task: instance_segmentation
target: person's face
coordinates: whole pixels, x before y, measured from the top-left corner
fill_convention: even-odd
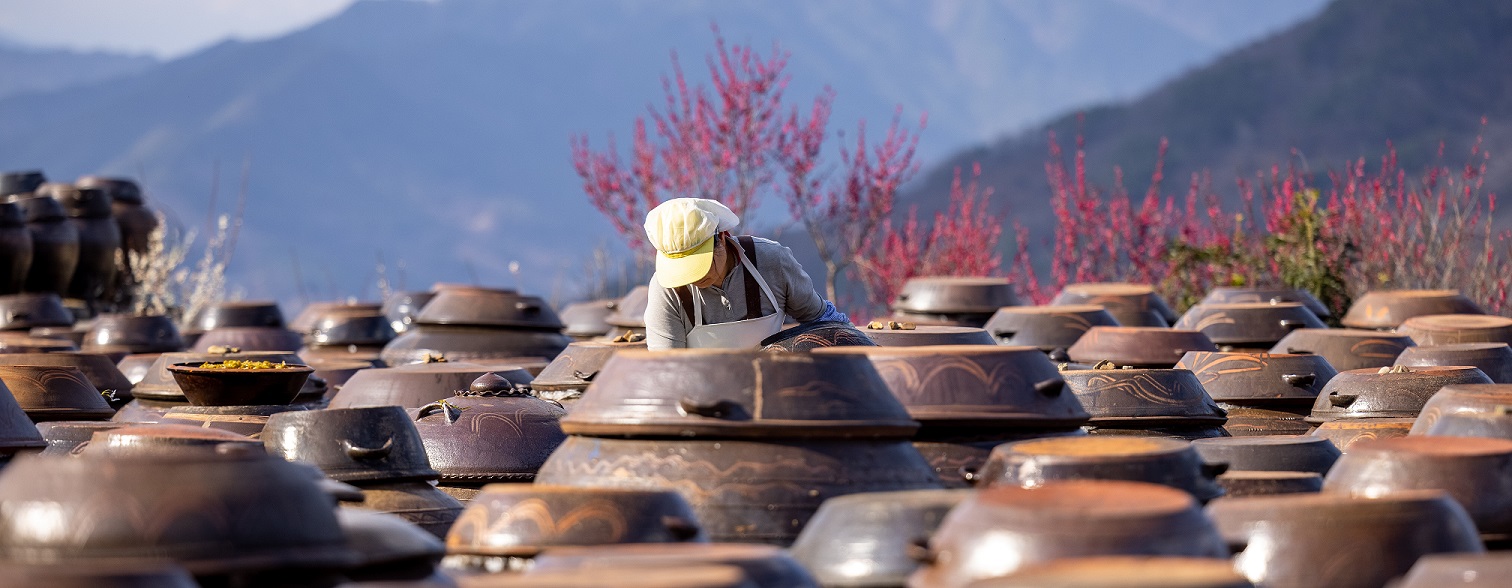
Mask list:
[[[722,283],[726,273],[728,255],[725,245],[724,232],[715,236],[716,240],[709,271],[704,278],[692,284],[698,288],[708,288]]]

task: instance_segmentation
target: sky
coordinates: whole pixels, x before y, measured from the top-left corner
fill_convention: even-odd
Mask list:
[[[174,58],[230,38],[252,40],[273,37],[317,22],[346,8],[352,0],[0,0],[0,38],[32,46],[151,55],[163,59]]]

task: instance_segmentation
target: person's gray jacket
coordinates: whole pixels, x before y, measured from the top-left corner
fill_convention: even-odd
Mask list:
[[[756,237],[755,242],[757,269],[772,290],[782,311],[789,317],[800,322],[816,321],[825,311],[825,301],[815,290],[810,278],[788,248],[774,241]],[[673,290],[662,287],[654,275],[649,284],[649,300],[644,316],[646,327],[646,341],[649,349],[685,348],[687,335],[693,327],[693,317],[686,315]],[[699,295],[694,301],[703,300],[703,317],[706,324],[724,323],[744,319],[746,311],[744,279],[747,272],[737,258],[732,260],[734,265],[722,285],[697,290]],[[758,291],[763,317],[776,311],[764,294]]]

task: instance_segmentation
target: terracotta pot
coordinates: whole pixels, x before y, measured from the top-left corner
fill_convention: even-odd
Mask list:
[[[337,519],[349,544],[358,557],[358,562],[344,570],[342,575],[359,586],[371,585],[386,586],[389,581],[404,586],[408,580],[422,581],[434,575],[436,566],[445,552],[440,538],[419,528],[402,517],[381,512],[355,508],[343,507],[337,509]]]
[[[127,426],[131,424],[108,421],[50,421],[36,424],[36,427],[46,442],[47,447],[40,454],[51,456],[68,456],[78,454],[96,432],[110,430]]]
[[[332,310],[317,319],[311,327],[296,331],[302,333],[310,345],[319,346],[363,346],[380,348],[397,336],[387,318],[375,311],[368,312]]]
[[[317,466],[327,477],[347,483],[411,480],[434,480],[440,475],[430,466],[423,443],[408,413],[401,406],[346,408],[287,412],[271,415],[264,429],[264,444],[269,452],[291,461],[298,461]]]
[[[248,328],[252,327],[273,328],[285,328],[285,320],[277,303],[273,301],[227,301],[207,308],[191,320],[192,330],[207,331],[223,328]]]
[[[984,329],[972,327],[921,325],[911,329],[895,329],[884,326],[878,329],[865,326],[858,329],[878,345],[883,346],[965,345],[995,345],[996,343]]]
[[[80,323],[73,327],[52,326],[46,327],[35,327],[27,331],[28,335],[35,338],[67,340],[76,346],[82,346],[87,329],[84,325],[94,321],[92,320]]]
[[[49,196],[31,196],[14,199],[25,212],[32,242],[32,259],[23,290],[27,292],[62,294],[66,292],[79,261],[79,234],[74,225],[68,221],[65,210],[58,200]]]
[[[1512,532],[1512,440],[1480,438],[1409,436],[1357,443],[1329,470],[1325,479],[1324,490],[1369,495],[1406,490],[1442,490],[1449,493],[1469,514],[1483,535],[1506,535]]]
[[[1019,302],[1012,283],[1004,278],[968,277],[916,277],[908,279],[891,305],[892,310],[919,313],[981,313],[990,314],[1005,306],[1017,306]]]
[[[306,574],[343,568],[354,561],[333,513],[331,498],[319,489],[307,469],[264,454],[260,449],[224,453],[145,458],[22,459],[11,463],[0,476],[0,498],[9,506],[0,517],[0,532],[12,562],[70,561],[82,564],[91,561],[145,562],[170,558],[202,579],[263,572],[302,570]],[[42,512],[52,524],[35,524]],[[57,529],[71,529],[69,533],[58,535]]]
[[[976,436],[952,436],[948,431],[926,438],[922,435],[913,442],[914,446],[930,465],[944,488],[951,489],[969,488],[981,481],[981,468],[986,464],[993,448],[1004,443],[1052,437],[1086,436],[1087,432],[1080,428],[1059,430],[1014,430]]]
[[[0,332],[0,354],[25,353],[25,354],[36,353],[69,352],[79,351],[77,347],[72,342],[67,340],[38,338],[13,332]]]
[[[1435,588],[1447,586],[1488,587],[1512,585],[1512,554],[1498,552],[1485,554],[1431,554],[1419,558],[1405,576],[1390,585],[1394,588]]]
[[[1512,386],[1499,385],[1456,385],[1443,387],[1429,399],[1412,425],[1410,434],[1415,435],[1470,437],[1483,437],[1512,439],[1512,416],[1508,416],[1508,407],[1512,405]]]
[[[1299,406],[1264,407],[1218,402],[1218,406],[1227,414],[1227,420],[1222,428],[1234,437],[1246,437],[1276,435],[1300,435],[1309,433],[1313,426],[1304,419],[1310,414],[1310,406],[1305,407]]]
[[[908,585],[915,588],[962,587],[979,580],[1008,575],[1026,567],[1056,559],[1109,555],[1143,555],[1224,558],[1228,552],[1218,534],[1189,493],[1158,485],[1117,481],[1070,481],[1049,483],[1032,489],[1009,486],[990,488],[976,492],[947,514],[922,557],[927,563],[912,576]]]
[[[1157,427],[1143,426],[1135,424],[1088,426],[1084,428],[1089,435],[1103,437],[1115,436],[1120,437],[1141,437],[1166,438],[1193,441],[1198,439],[1228,437],[1231,435],[1220,425],[1170,425]]]
[[[1230,545],[1246,546],[1234,556],[1234,567],[1258,585],[1333,588],[1377,588],[1406,571],[1419,556],[1441,552],[1482,552],[1483,548],[1471,518],[1447,494],[1436,491],[1390,493],[1379,497],[1351,496],[1343,493],[1293,494],[1224,499],[1210,504],[1206,511]]]
[[[512,291],[477,288],[450,288],[439,291],[413,318],[416,324],[482,327],[501,327],[560,331],[564,326],[549,305],[538,297],[522,295]]]
[[[637,286],[616,302],[615,312],[607,318],[606,322],[612,326],[622,329],[639,330],[643,335],[645,326],[644,319],[644,313],[649,303],[649,288],[645,286]]]
[[[324,407],[317,405],[290,404],[286,405],[223,406],[192,406],[184,405],[167,407],[159,421],[164,424],[190,425],[204,428],[225,430],[259,440],[269,417],[282,412],[310,410]]]
[[[127,378],[106,355],[95,353],[63,352],[52,353],[28,353],[0,354],[0,365],[26,365],[68,367],[79,369],[90,383],[107,401],[115,409],[134,398],[131,393],[132,384]]]
[[[1326,319],[1331,316],[1330,310],[1311,293],[1304,289],[1281,288],[1216,287],[1209,291],[1199,304],[1220,303],[1300,303],[1319,318]]]
[[[122,247],[122,231],[113,216],[111,197],[103,190],[98,188],[72,186],[64,184],[49,184],[51,195],[62,203],[78,235],[79,249],[78,263],[68,287],[68,297],[91,301],[102,300],[108,288],[114,285],[117,267],[116,254]]]
[[[978,328],[983,327],[993,314],[992,312],[972,313],[933,313],[894,311],[889,316],[889,320],[927,326],[952,326]]]
[[[1279,435],[1206,439],[1192,442],[1192,446],[1205,462],[1211,464],[1226,464],[1229,471],[1298,471],[1325,474],[1340,456],[1340,452],[1328,439],[1304,435]]]
[[[23,450],[44,449],[47,445],[37,428],[11,394],[0,394],[0,458],[11,455]]]
[[[397,481],[364,482],[361,487],[362,501],[345,503],[354,508],[390,514],[400,517],[431,535],[443,539],[463,511],[463,505],[456,499],[423,480]]]
[[[905,441],[825,439],[747,441],[723,440],[602,439],[570,436],[541,467],[537,483],[588,487],[674,489],[685,495],[710,540],[789,544],[825,498],[853,493],[939,488],[939,484],[927,462]]]
[[[1148,327],[1093,327],[1068,350],[1069,357],[1074,361],[1094,364],[1106,360],[1121,366],[1156,368],[1168,368],[1176,364],[1186,353],[1196,351],[1218,351],[1217,347],[1201,332],[1195,331]]]
[[[147,354],[180,351],[184,346],[183,338],[169,317],[158,315],[146,315],[142,316],[117,314],[100,316],[86,333],[83,347],[87,350],[102,347],[125,347],[132,353]]]
[[[1095,305],[1105,307],[1119,325],[1129,327],[1167,327],[1179,318],[1165,301],[1156,294],[1151,286],[1146,284],[1114,283],[1082,283],[1066,285],[1051,301],[1050,305]]]
[[[1472,366],[1478,368],[1496,384],[1512,383],[1512,348],[1505,343],[1463,343],[1459,344],[1435,345],[1417,347],[1408,347],[1398,356],[1393,365],[1413,367],[1438,366]]]
[[[450,399],[459,391],[468,390],[475,379],[489,373],[496,373],[515,384],[531,384],[532,380],[528,372],[522,369],[503,366],[456,362],[437,362],[364,370],[354,374],[331,399],[331,408],[352,408],[370,406],[399,406],[416,409],[438,401]]]
[[[1255,347],[1268,348],[1294,330],[1301,328],[1327,328],[1322,321],[1301,303],[1207,303],[1193,306],[1175,323],[1174,328],[1200,331],[1216,344],[1240,347]]]
[[[12,202],[0,202],[0,295],[7,295],[21,292],[31,265],[33,254],[32,233],[26,228],[25,215],[19,204]]]
[[[567,346],[531,383],[531,388],[544,397],[550,395],[556,400],[576,399],[598,375],[610,357],[620,350],[646,350],[645,341],[630,342],[576,341]]]
[[[1321,491],[1323,487],[1322,475],[1312,472],[1282,471],[1229,471],[1218,476],[1216,482],[1225,490],[1225,498],[1301,493],[1313,493]]]
[[[308,366],[297,364],[276,364],[271,368],[261,369],[214,367],[202,367],[202,362],[188,362],[170,365],[168,369],[190,404],[196,406],[226,406],[283,405],[292,402],[299,394],[306,380],[314,370]]]
[[[292,352],[303,346],[303,339],[296,333],[280,327],[223,327],[203,332],[191,347],[191,352],[208,353],[213,348],[235,348],[246,352],[257,351],[279,351]]]
[[[1483,310],[1456,290],[1378,290],[1367,292],[1353,303],[1341,321],[1344,326],[1365,329],[1394,329],[1410,318],[1417,316],[1443,314],[1484,314]]]
[[[1068,349],[1092,327],[1103,326],[1118,326],[1118,322],[1103,307],[1094,305],[1063,305],[1059,306],[1016,306],[999,309],[983,326],[1001,345],[1036,347],[1045,352]]]
[[[414,292],[395,292],[386,299],[383,305],[382,312],[389,321],[396,333],[404,333],[412,323],[414,315],[435,295],[431,292],[412,291]]]
[[[1490,380],[1476,368],[1463,366],[1432,366],[1417,368],[1396,367],[1386,371],[1367,369],[1344,371],[1331,380],[1319,395],[1307,420],[1316,423],[1341,418],[1369,418],[1416,417],[1432,395],[1444,386],[1463,384],[1491,384]]]
[[[417,323],[386,345],[381,355],[382,361],[391,366],[425,362],[428,357],[444,357],[452,361],[493,361],[518,358],[552,359],[566,347],[570,340],[559,332],[515,329],[428,325]]]
[[[368,364],[368,367],[387,367],[381,358],[383,346],[333,345],[305,345],[296,353],[313,366],[318,362],[326,361],[337,362],[362,362]]]
[[[3,321],[1,329],[8,331],[28,331],[32,328],[46,326],[59,326],[66,327],[72,325],[74,321],[72,313],[65,308],[60,297],[54,293],[31,293],[0,296],[0,317]]]
[[[1359,419],[1338,419],[1319,424],[1310,434],[1328,439],[1343,453],[1347,453],[1356,442],[1379,439],[1386,439],[1407,436],[1415,420],[1414,418],[1361,418]]]
[[[636,570],[672,569],[709,564],[732,565],[742,570],[755,586],[766,588],[818,588],[818,584],[808,572],[785,551],[770,546],[734,544],[684,544],[635,544],[566,548],[551,550],[537,558],[533,573],[565,571],[598,571],[601,575],[612,568],[624,570],[616,576],[639,574]]]
[[[267,361],[272,363],[301,364],[300,358],[292,353],[282,352],[193,353],[160,353],[133,388],[133,394],[137,397],[155,401],[187,404],[188,400],[168,367],[180,363],[192,363],[219,362],[230,359],[256,361]],[[327,382],[309,376],[300,390],[295,403],[306,403],[320,400],[328,390]]]
[[[1127,437],[1095,437],[1090,436],[1041,439],[1004,444],[995,448],[979,474],[987,486],[1009,486],[1038,487],[1054,481],[1079,480],[1118,480],[1159,484],[1183,490],[1204,502],[1220,496],[1223,491],[1212,481],[1227,466],[1204,464],[1189,442],[1170,439]]]
[[[773,354],[752,350],[689,349],[664,351],[622,350],[610,358],[586,394],[562,422],[563,431],[576,435],[616,435],[739,438],[762,437],[910,437],[918,428],[865,356],[846,354]]]
[[[381,303],[363,302],[352,300],[341,300],[337,301],[319,301],[310,303],[306,306],[291,320],[287,322],[287,329],[302,333],[307,332],[326,318],[339,317],[345,315],[357,315],[362,316],[383,314]]]
[[[1418,345],[1438,345],[1462,343],[1482,343],[1489,342],[1512,343],[1512,319],[1499,316],[1479,314],[1440,314],[1416,316],[1406,319],[1395,332],[1411,337]]]
[[[1229,562],[1209,558],[1106,556],[1055,560],[1032,566],[1007,576],[985,580],[971,584],[971,588],[1251,588],[1253,584],[1233,570]]]
[[[927,425],[959,428],[1000,428],[1007,426],[1034,428],[1074,427],[1085,423],[1089,417],[1074,395],[1066,392],[1064,382],[1056,368],[1044,354],[1031,347],[929,346],[925,347],[840,347],[814,351],[815,356],[865,357],[872,363],[890,391],[907,409],[909,416]]]
[[[103,429],[95,432],[87,443],[80,448],[79,453],[84,456],[114,459],[137,457],[173,457],[216,454],[226,444],[257,448],[260,444],[255,440],[227,431],[175,424],[146,424]]]
[[[27,170],[0,173],[0,196],[6,196],[29,193],[33,192],[47,181],[45,176],[41,170]]]
[[[0,565],[0,572],[11,586],[36,588],[201,588],[191,575],[181,568],[168,562],[133,565],[91,563],[83,566],[76,562],[59,562],[48,565]]]
[[[1403,350],[1414,345],[1409,336],[1392,333],[1354,329],[1298,329],[1288,335],[1271,348],[1271,354],[1315,354],[1323,357],[1337,370],[1342,371],[1390,366]]]
[[[491,482],[527,482],[534,479],[540,466],[565,438],[558,421],[565,412],[559,405],[532,397],[523,386],[516,385],[496,374],[486,374],[474,380],[469,390],[457,392],[455,397],[423,406],[416,414],[415,423],[432,467],[439,472],[442,484],[450,486],[478,486]]]
[[[558,315],[565,326],[562,332],[575,340],[588,340],[608,333],[614,328],[606,321],[614,312],[617,306],[617,299],[601,299],[570,304],[564,307]]]
[[[579,588],[598,585],[606,578],[613,577],[616,588],[766,588],[763,585],[751,580],[741,568],[735,566],[695,564],[678,566],[674,568],[618,568],[602,567],[580,570],[533,571],[527,574],[491,574],[460,577],[459,582],[460,588]]]
[[[74,367],[59,366],[0,365],[0,380],[29,418],[35,422],[59,420],[105,420],[110,418],[115,412],[80,370]]]
[[[353,375],[360,371],[377,367],[373,361],[331,359],[317,357],[309,358],[306,363],[315,370],[312,376],[325,380],[328,387],[338,391]]]
[[[118,410],[115,415],[110,418],[111,422],[130,424],[137,423],[156,423],[161,421],[166,412],[172,409],[187,406],[187,401],[171,402],[164,402],[137,398],[128,403]]]
[[[134,387],[145,378],[160,354],[156,353],[130,354],[117,361],[116,366],[126,378]]]
[[[688,503],[677,492],[621,489],[600,489],[539,485],[493,484],[485,487],[469,504],[446,537],[447,550],[457,564],[468,569],[484,569],[483,560],[489,558],[531,558],[548,549],[566,546],[589,546],[634,543],[665,543],[702,542],[706,540]]]
[[[1321,357],[1313,355],[1190,352],[1183,356],[1175,367],[1191,370],[1214,400],[1257,406],[1311,406],[1322,387],[1338,373]]]
[[[93,176],[86,176],[78,179],[74,185],[83,188],[95,188],[103,190],[111,200],[112,213],[118,224],[123,240],[123,246],[127,252],[142,253],[148,251],[151,232],[157,228],[160,222],[155,212],[146,206],[139,186],[132,180],[125,178],[112,178]]]
[[[1065,370],[1060,373],[1070,389],[1091,416],[1091,423],[1098,426],[1117,423],[1147,426],[1208,424],[1221,426],[1226,419],[1225,414],[1209,396],[1192,372],[1184,369],[1095,369],[1091,370]]]
[[[917,540],[928,540],[949,510],[971,494],[964,490],[919,490],[914,491],[865,493],[838,497],[825,501],[800,534],[790,551],[794,558],[810,571],[821,585],[829,587],[902,586],[919,564],[910,558]]]

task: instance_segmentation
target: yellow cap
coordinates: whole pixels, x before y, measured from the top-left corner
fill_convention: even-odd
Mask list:
[[[712,264],[715,234],[733,229],[739,225],[739,217],[728,208],[714,200],[691,198],[676,198],[662,203],[649,212],[644,226],[649,240],[658,253],[656,260],[656,279],[663,287],[673,288],[697,282],[707,275]]]

